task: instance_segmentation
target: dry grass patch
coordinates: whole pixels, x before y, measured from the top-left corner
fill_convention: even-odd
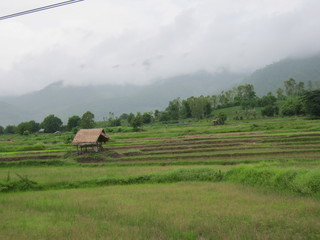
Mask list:
[[[248,187],[238,185],[222,183],[180,183],[178,184],[148,185],[140,185],[107,187],[91,189],[20,193],[16,194],[0,194],[0,202],[2,206],[0,223],[0,239],[7,239],[33,239],[320,239],[320,205],[318,201],[308,198],[303,198],[264,192]]]

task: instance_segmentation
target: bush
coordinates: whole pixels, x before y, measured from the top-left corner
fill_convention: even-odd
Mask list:
[[[146,112],[144,113],[143,113],[142,117],[142,121],[144,124],[148,124],[152,122],[153,118],[152,113]]]
[[[70,144],[73,140],[73,136],[67,136],[64,140],[65,145],[66,144]]]
[[[4,133],[7,134],[15,134],[17,131],[17,127],[12,125],[9,125],[4,129]]]
[[[25,130],[23,133],[23,135],[27,136],[31,133],[27,130]]]
[[[286,116],[289,116],[300,115],[304,113],[303,109],[303,105],[301,101],[297,98],[289,98],[284,104],[281,108],[281,113]]]
[[[71,131],[74,135],[75,134],[80,130],[80,127],[75,127],[74,128],[73,127]]]
[[[107,121],[107,126],[110,127],[114,127],[121,126],[121,119],[119,118],[109,118]]]
[[[230,170],[226,173],[225,178],[228,181],[242,183],[247,184],[253,186],[260,186],[277,190],[293,192],[303,194],[311,195],[320,193],[320,169],[309,170],[301,169],[291,169],[259,168],[253,167],[243,166],[241,167],[237,167]]]
[[[265,107],[264,107],[261,112],[262,116],[266,116],[271,117],[279,114],[279,110],[278,106],[274,105],[269,105]]]
[[[219,112],[218,117],[218,119],[221,125],[222,124],[223,125],[227,119],[227,115],[223,112]]]
[[[136,131],[138,131],[140,127],[141,127],[143,123],[141,114],[139,113],[137,113],[137,115],[133,117],[130,123],[129,123],[133,128]]]
[[[302,101],[303,101],[306,112],[312,116],[320,116],[320,90],[316,90],[312,91],[309,91],[305,93],[302,97]]]
[[[6,181],[7,182],[4,182],[0,183],[0,192],[20,191],[25,191],[35,189],[37,188],[37,184],[36,182],[29,179],[28,176],[24,176],[17,174],[16,175],[18,176],[19,180],[11,181],[11,178],[9,172]]]

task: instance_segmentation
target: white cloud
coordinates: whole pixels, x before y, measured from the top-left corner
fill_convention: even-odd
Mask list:
[[[225,68],[235,71],[250,71],[286,57],[311,54],[319,52],[320,24],[318,13],[320,2],[316,0],[240,0],[236,1],[226,0],[117,0],[110,1],[100,0],[86,0],[86,1],[71,5],[0,22],[0,49],[1,53],[0,66],[0,95],[8,93],[21,93],[39,89],[50,83],[63,79],[67,84],[128,83],[145,84],[156,78],[172,76],[177,74],[188,73],[202,69],[213,72]],[[0,2],[0,9],[8,9],[2,15],[44,5],[44,1],[36,0],[28,1],[13,0]],[[49,0],[46,4],[58,2]]]

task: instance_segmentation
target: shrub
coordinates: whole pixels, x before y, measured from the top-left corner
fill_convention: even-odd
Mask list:
[[[35,189],[37,188],[37,184],[36,182],[29,179],[28,176],[24,176],[17,174],[16,175],[18,176],[19,180],[11,181],[10,175],[8,174],[6,181],[7,182],[4,182],[0,183],[0,192],[20,191],[25,191]]]
[[[253,186],[260,186],[282,191],[287,191],[310,195],[311,194],[320,194],[320,169],[309,170],[301,169],[290,169],[260,168],[243,166],[241,167],[237,167],[230,170],[225,174],[225,180],[233,182],[237,182],[247,184]]]
[[[281,113],[286,116],[289,116],[300,115],[304,113],[303,109],[303,105],[301,101],[297,98],[289,98],[284,104],[281,108]]]
[[[307,113],[313,116],[320,116],[320,90],[316,90],[312,91],[309,91],[305,93],[302,97],[302,100],[304,104],[304,108],[305,108]]]
[[[217,120],[219,124],[220,126],[220,124],[223,125],[227,119],[227,115],[223,112],[219,112],[218,117],[217,115]]]
[[[261,112],[262,116],[266,116],[271,117],[279,114],[279,110],[278,106],[274,105],[269,105],[265,107],[264,107]]]

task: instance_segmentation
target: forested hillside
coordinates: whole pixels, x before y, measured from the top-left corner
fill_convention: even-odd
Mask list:
[[[191,96],[197,96],[218,93],[224,89],[228,89],[240,81],[245,75],[225,72],[215,74],[211,74],[204,71],[191,74],[178,76],[166,79],[159,79],[152,84],[146,86],[128,85],[111,85],[89,86],[64,86],[62,82],[54,83],[39,91],[21,96],[15,97],[4,97],[0,98],[1,115],[0,116],[0,125],[16,124],[20,122],[33,119],[39,121],[49,114],[53,114],[57,115],[65,121],[72,115],[79,115],[88,110],[92,111],[95,114],[96,118],[102,120],[110,111],[117,115],[126,112],[142,112],[165,108],[170,100],[177,97],[185,98]]]
[[[300,82],[304,82],[308,88],[309,81],[311,81],[318,86],[311,86],[314,87],[319,88],[320,80],[320,54],[312,57],[304,58],[288,58],[284,60],[271,64],[263,68],[256,71],[243,81],[245,83],[253,84],[255,88],[258,95],[263,95],[269,92],[275,92],[279,88],[284,88],[283,82],[288,79],[292,78]]]
[[[167,107],[168,102],[179,97],[183,99],[191,97],[214,95],[221,93],[223,90],[227,96],[231,89],[238,86],[242,81],[243,85],[249,84],[253,86],[257,95],[261,96],[265,95],[269,92],[277,93],[278,88],[284,88],[284,81],[291,79],[304,83],[304,89],[319,89],[320,85],[320,54],[312,57],[295,59],[290,58],[274,63],[256,71],[249,76],[227,72],[223,72],[212,74],[204,71],[200,71],[195,73],[177,76],[171,78],[155,80],[152,84],[143,86],[133,85],[111,85],[89,86],[64,86],[63,82],[54,83],[39,91],[21,96],[11,97],[0,97],[0,125],[16,124],[23,121],[34,120],[39,121],[49,114],[54,114],[58,116],[65,122],[67,118],[73,115],[80,115],[87,110],[92,111],[95,115],[97,120],[101,120],[111,112],[118,116],[123,113],[136,112],[144,112],[157,110],[162,110]]]

